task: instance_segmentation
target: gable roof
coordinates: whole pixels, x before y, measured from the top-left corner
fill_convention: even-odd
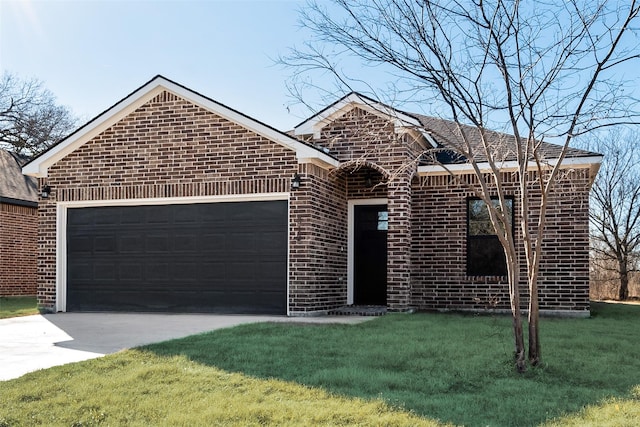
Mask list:
[[[436,147],[436,144],[428,134],[421,131],[422,126],[419,117],[411,113],[408,113],[389,106],[359,93],[355,92],[351,92],[294,127],[294,135],[306,135],[313,134],[315,138],[319,138],[322,128],[355,108],[359,108],[378,116],[383,117],[392,121],[397,132],[406,131],[418,131],[432,147]]]
[[[351,92],[296,126],[294,130],[294,135],[306,135],[313,134],[315,138],[319,138],[323,127],[355,108],[361,108],[374,114],[388,118],[395,124],[396,130],[413,128],[415,132],[419,132],[432,147],[437,149],[434,162],[433,157],[425,156],[418,170],[419,174],[448,173],[452,171],[464,172],[471,171],[468,159],[455,152],[456,141],[461,141],[460,132],[464,132],[471,143],[475,158],[482,170],[489,163],[481,146],[480,132],[477,127],[460,124],[447,120],[399,110],[355,92]],[[602,159],[602,154],[569,147],[561,166],[568,167],[588,167],[597,172]],[[541,142],[540,152],[551,166],[557,161],[562,151],[562,146],[547,142]],[[515,152],[510,144],[501,144],[502,153],[499,166],[506,170],[513,169],[516,162]],[[513,140],[513,135],[485,129],[485,134],[491,141]],[[450,165],[445,170],[441,165]]]
[[[12,204],[33,207],[37,207],[38,196],[37,195],[37,181],[35,178],[23,175],[21,168],[27,159],[0,148],[0,203]]]
[[[46,177],[49,167],[128,115],[162,92],[167,91],[173,94],[256,133],[295,152],[299,163],[315,163],[325,167],[334,167],[338,165],[337,159],[319,149],[214,100],[198,93],[162,76],[158,75],[94,118],[61,141],[26,164],[23,168],[24,174],[40,177]]]

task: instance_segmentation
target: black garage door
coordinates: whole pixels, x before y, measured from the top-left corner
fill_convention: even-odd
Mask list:
[[[287,252],[287,201],[262,201],[258,202],[242,202],[143,206],[72,208],[67,210],[67,311],[154,311],[286,314]]]

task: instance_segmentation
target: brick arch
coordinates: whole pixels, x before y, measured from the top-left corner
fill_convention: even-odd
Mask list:
[[[380,173],[383,177],[383,178],[387,179],[391,176],[390,172],[378,164],[373,162],[361,159],[348,160],[350,161],[343,162],[336,168],[331,171],[332,174],[340,174],[349,171],[354,171],[360,169],[367,168],[372,169]]]

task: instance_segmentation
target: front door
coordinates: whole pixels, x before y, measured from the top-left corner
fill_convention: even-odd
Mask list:
[[[355,205],[354,210],[354,305],[386,305],[387,285],[387,244],[388,214],[386,205]]]

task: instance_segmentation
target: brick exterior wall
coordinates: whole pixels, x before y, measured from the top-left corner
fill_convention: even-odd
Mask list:
[[[387,284],[388,308],[393,311],[403,311],[410,308],[425,310],[509,310],[507,277],[471,277],[466,275],[467,198],[475,194],[448,176],[415,177],[415,168],[402,168],[413,163],[420,151],[407,135],[397,135],[389,120],[355,108],[324,127],[316,143],[329,148],[347,167],[339,173],[346,178],[347,200],[387,198],[389,214]],[[589,308],[588,261],[588,226],[589,170],[583,169],[568,173],[560,182],[547,212],[547,225],[539,278],[540,310],[566,312],[586,312]],[[522,304],[525,309],[528,299],[524,248],[520,250]],[[509,194],[518,195],[518,185],[511,173],[501,175]],[[374,182],[383,181],[384,185],[368,188],[364,184],[365,174],[370,174]],[[460,178],[467,184],[477,185],[475,176],[469,175]],[[534,207],[530,212],[532,221],[536,220],[536,211]],[[522,242],[521,231],[516,229],[517,241]],[[521,209],[515,200],[515,210]]]
[[[313,164],[298,164],[294,152],[169,93],[164,92],[53,165],[46,180],[53,190],[49,199],[41,201],[38,243],[38,296],[41,309],[55,308],[56,288],[56,202],[277,193],[289,193],[289,307],[291,315],[322,313],[347,304],[348,242],[348,204],[350,200],[387,198],[389,215],[387,282],[388,309],[395,311],[411,309],[477,309],[508,308],[507,279],[500,277],[466,277],[466,200],[471,193],[448,176],[416,177],[416,167],[412,162],[420,151],[407,133],[396,133],[391,122],[357,107],[325,126],[314,143],[325,147],[342,162],[342,167],[329,171]],[[588,170],[579,170],[561,182],[557,197],[549,210],[549,227],[541,266],[540,289],[541,310],[588,310]],[[301,187],[292,191],[289,185],[295,172],[302,176]],[[365,181],[368,174],[377,185],[368,188]],[[506,186],[516,195],[517,186],[512,182]]]
[[[510,306],[507,281],[506,277],[472,277],[466,275],[467,226],[466,211],[467,198],[475,195],[454,179],[448,176],[421,177],[413,184],[412,247],[411,259],[412,267],[412,301],[419,310],[453,310],[466,309],[489,310],[508,310]],[[589,264],[588,248],[589,172],[586,168],[570,172],[559,182],[547,212],[547,226],[543,244],[539,283],[540,310],[562,312],[569,311],[584,312],[589,310],[589,286],[588,282]],[[520,258],[522,307],[526,308],[528,297],[524,249],[521,245]],[[506,192],[515,196],[514,209],[516,216],[519,209],[517,184],[512,174],[502,174]],[[476,178],[470,175],[460,178],[467,183],[476,183]],[[522,233],[516,226],[516,242],[522,244]],[[537,220],[537,209],[530,208],[532,220]],[[537,203],[537,197],[531,203]]]
[[[37,281],[36,266],[37,234],[37,208],[0,203],[0,296],[17,296],[36,295],[36,285]]]
[[[302,182],[300,189],[293,191],[291,195],[290,212],[291,221],[290,226],[290,311],[301,314],[321,313],[347,304],[347,200],[345,188],[345,178],[341,176],[330,176],[330,172],[311,164],[306,164],[301,166]]]
[[[388,202],[389,220],[387,238],[387,306],[392,311],[404,311],[410,308],[411,267],[410,260],[412,196],[410,183],[416,167],[404,168],[414,160],[419,152],[406,134],[396,133],[393,123],[388,119],[355,107],[323,128],[318,143],[327,148],[348,166],[341,172],[347,179],[347,200],[386,198]],[[385,184],[367,188],[364,184],[366,174],[370,174],[374,184],[382,182]]]
[[[292,175],[299,170],[294,152],[257,134],[167,92],[163,92],[150,101],[50,167],[47,182],[53,190],[49,199],[41,201],[38,243],[38,297],[40,308],[51,311],[55,308],[56,288],[56,202],[174,197],[211,196],[289,192]],[[293,213],[298,211],[294,199],[291,209]],[[46,181],[41,178],[39,186]],[[294,214],[292,222],[297,221]]]

